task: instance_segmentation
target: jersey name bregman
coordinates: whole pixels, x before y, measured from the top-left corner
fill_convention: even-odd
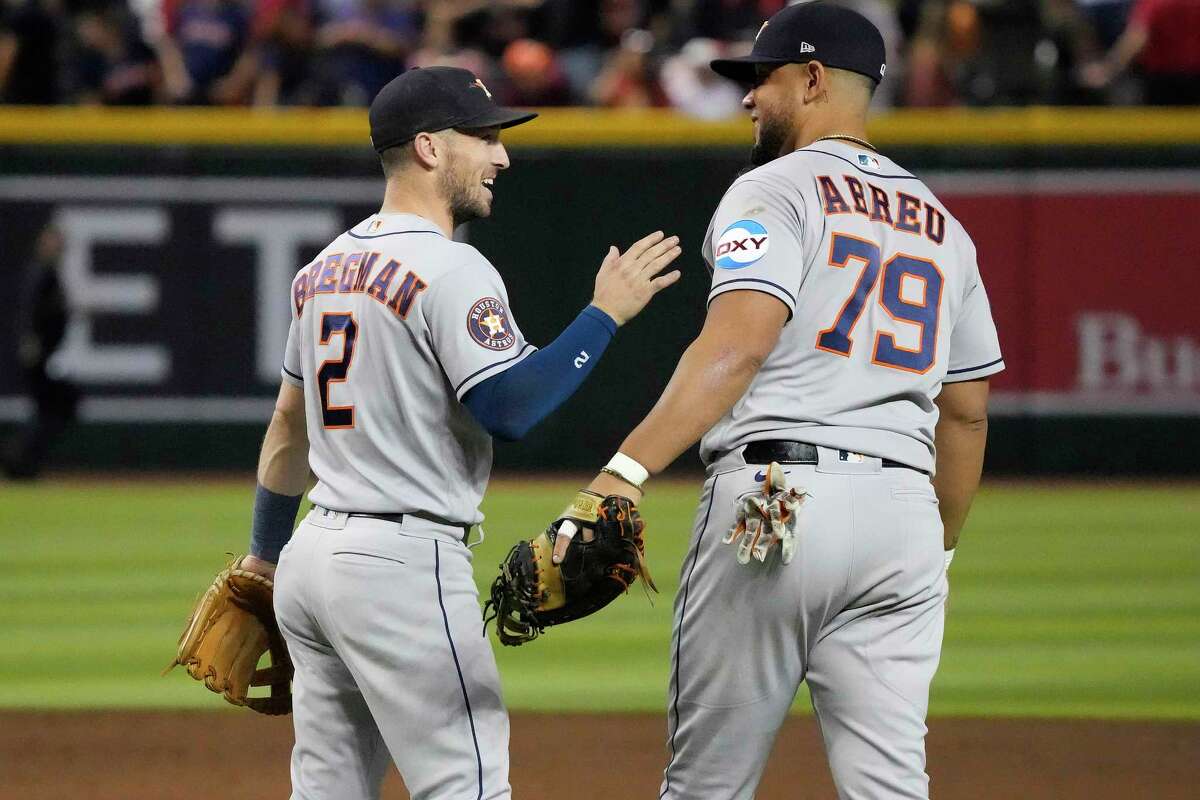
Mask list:
[[[391,258],[376,271],[375,267],[380,260],[380,252],[359,251],[351,253],[333,253],[315,261],[293,281],[292,294],[297,316],[301,317],[306,302],[319,294],[340,294],[365,293],[390,309],[401,319],[406,318],[415,300],[429,285],[415,273],[408,270],[395,291],[390,288],[403,264]]]
[[[817,177],[822,197],[824,212],[827,216],[845,214],[859,214],[874,222],[885,223],[896,230],[927,238],[939,246],[944,241],[946,224],[945,215],[939,209],[917,197],[898,191],[893,194],[869,182],[865,183],[852,175],[841,175],[840,180],[824,175]],[[838,183],[846,189],[844,194]]]

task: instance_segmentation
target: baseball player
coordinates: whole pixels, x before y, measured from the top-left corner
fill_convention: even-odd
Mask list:
[[[807,680],[839,797],[860,800],[928,797],[924,742],[929,687],[939,659],[949,562],[980,477],[986,434],[987,378],[1004,367],[971,239],[927,186],[873,147],[866,137],[867,103],[885,71],[884,40],[867,19],[840,6],[815,2],[787,7],[764,24],[748,57],[713,61],[713,69],[750,87],[743,101],[754,123],[753,169],[733,182],[713,216],[702,250],[713,277],[706,319],[659,401],[589,488],[641,500],[641,485],[699,439],[707,474],[675,605],[668,710],[669,757],[660,797],[714,800],[752,798],[773,743],[801,682]],[[571,539],[559,533],[555,556],[565,553]]]
[[[549,346],[539,350],[525,340],[514,318],[501,276],[478,250],[450,238],[456,225],[489,215],[498,175],[510,165],[499,131],[531,120],[536,115],[497,107],[485,85],[466,69],[435,67],[408,71],[388,84],[369,107],[370,130],[388,182],[381,210],[338,237],[294,277],[290,294],[292,317],[277,404],[261,453],[250,555],[240,566],[274,578],[274,609],[295,668],[293,706],[296,741],[291,764],[293,799],[376,798],[389,758],[396,763],[413,800],[509,798],[507,719],[490,642],[480,636],[479,606],[467,543],[490,472],[493,436],[515,440],[570,396],[596,364],[618,326],[637,314],[656,292],[678,280],[678,271],[660,274],[680,253],[677,238],[652,233],[621,254],[613,247],[598,270],[593,301]],[[317,478],[311,511],[292,536],[292,526],[311,467]]]

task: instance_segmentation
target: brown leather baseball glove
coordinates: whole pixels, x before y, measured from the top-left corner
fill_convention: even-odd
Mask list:
[[[291,710],[291,682],[294,670],[276,621],[272,605],[273,582],[264,576],[239,568],[242,558],[237,558],[216,576],[212,584],[198,601],[179,640],[177,655],[166,671],[184,665],[191,677],[202,682],[211,691],[222,694],[228,702],[268,715],[288,714]],[[270,686],[270,697],[247,697],[251,686]],[[263,669],[256,668],[260,659],[268,651],[271,656],[271,664]]]

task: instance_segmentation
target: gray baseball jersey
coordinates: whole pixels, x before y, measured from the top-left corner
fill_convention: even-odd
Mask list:
[[[702,250],[713,276],[710,300],[727,291],[754,289],[774,295],[787,306],[790,316],[778,342],[741,400],[704,437],[700,451],[705,462],[754,440],[796,440],[887,458],[932,472],[934,465],[935,398],[944,382],[976,379],[1001,371],[1004,366],[974,247],[965,230],[921,181],[883,156],[837,141],[820,141],[744,174],[728,189],[712,219]]]
[[[472,387],[526,358],[535,348],[526,342],[512,317],[504,284],[497,270],[472,246],[447,239],[433,223],[411,214],[373,215],[336,239],[296,276],[292,284],[292,320],[282,370],[283,379],[304,388],[311,466],[318,480],[309,497],[316,504],[335,511],[389,513],[424,512],[464,526],[483,520],[478,509],[491,468],[492,438],[459,401]]]

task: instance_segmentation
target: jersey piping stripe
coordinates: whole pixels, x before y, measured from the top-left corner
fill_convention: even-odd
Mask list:
[[[861,168],[861,166],[850,160],[836,154],[827,151],[816,149],[802,148],[792,152],[814,153],[826,155],[841,160],[850,165],[863,174],[883,179],[896,179],[921,180],[915,176],[911,175],[887,175],[880,173],[869,172]]]
[[[285,366],[283,366],[282,369],[284,373],[297,380],[303,382],[303,377],[295,373],[290,370]]]
[[[437,235],[445,238],[443,234],[439,231],[425,230],[398,231],[389,233],[373,235],[358,235],[351,230],[346,232],[350,237],[361,240],[369,240],[398,235],[416,234],[423,233]]]
[[[477,763],[478,789],[477,800],[481,800],[483,794],[482,761],[470,702],[460,662],[456,650],[449,625],[448,616],[444,602],[440,577],[440,542],[434,539],[435,553],[435,579],[437,584],[438,600],[442,613],[447,637],[456,668],[468,717]]]
[[[523,356],[529,348],[537,349],[530,343],[526,342],[519,352],[510,358],[497,362],[495,362],[480,369],[468,376],[455,387],[455,394],[457,395],[460,389],[474,378],[487,371],[515,360]]]
[[[959,374],[971,372],[993,366],[1002,362],[1003,358],[1001,357],[987,363],[977,366],[953,370],[948,370],[946,374],[949,375]]]
[[[671,730],[669,742],[671,754],[665,772],[663,789],[659,796],[660,800],[670,791],[670,770],[676,753],[675,740],[679,725],[680,667],[682,642],[684,634],[684,625],[690,590],[690,582],[697,563],[703,539],[706,533],[713,503],[716,495],[717,485],[721,476],[717,475],[713,479],[712,488],[700,535],[697,540],[687,578],[684,582],[678,634],[676,641],[676,648],[673,673],[675,693],[672,703],[675,723]]]
[[[746,282],[750,282],[766,284],[775,288],[787,296],[794,305],[796,301],[795,296],[780,285],[768,280],[757,278],[737,278],[714,285],[710,291],[710,298],[717,289],[732,284]]]

